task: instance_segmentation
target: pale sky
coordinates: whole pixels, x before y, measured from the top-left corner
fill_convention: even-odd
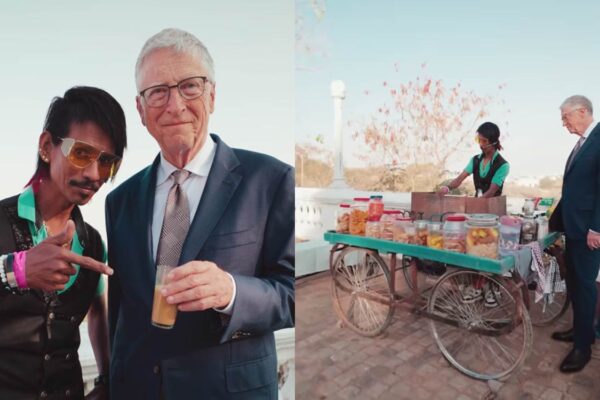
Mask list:
[[[568,155],[577,139],[562,127],[559,106],[566,97],[576,94],[586,95],[600,111],[600,55],[597,44],[600,3],[580,0],[568,1],[547,0],[517,1],[434,0],[420,1],[381,0],[374,2],[354,2],[351,8],[345,0],[325,0],[325,13],[321,22],[316,22],[306,0],[299,0],[298,13],[307,21],[303,33],[315,50],[312,54],[299,53],[295,61],[300,67],[296,73],[296,111],[295,136],[298,141],[308,140],[319,134],[325,136],[327,146],[333,147],[333,107],[329,87],[332,80],[345,81],[347,92],[344,102],[344,122],[368,120],[389,97],[387,88],[382,88],[382,82],[405,83],[419,75],[421,63],[426,63],[429,77],[443,80],[448,88],[460,81],[464,90],[472,90],[479,95],[496,95],[498,84],[507,84],[500,97],[506,101],[506,109],[498,107],[486,120],[497,122],[503,134],[504,157],[512,164],[510,177],[532,175],[561,175]],[[345,129],[345,161],[352,162],[352,154],[361,151],[361,143],[350,140],[351,131]],[[471,149],[463,154],[457,154],[452,167],[460,170],[478,150],[474,141]],[[372,93],[367,97],[363,94],[366,89]]]
[[[183,1],[116,1],[88,2],[72,0],[50,2],[24,1],[5,3],[0,14],[0,52],[2,56],[0,110],[1,176],[0,199],[19,193],[34,171],[38,140],[49,104],[54,96],[61,95],[69,88],[76,85],[96,86],[106,90],[118,100],[125,111],[128,131],[128,146],[116,182],[106,184],[82,210],[85,219],[104,235],[104,198],[114,187],[151,162],[158,153],[158,147],[140,122],[135,106],[134,64],[141,47],[150,36],[167,27],[184,29],[197,36],[208,48],[215,62],[216,78],[216,106],[209,125],[209,131],[216,133],[229,145],[270,154],[288,163],[293,163],[294,10],[292,1],[269,0],[251,1],[215,1],[205,0]]]

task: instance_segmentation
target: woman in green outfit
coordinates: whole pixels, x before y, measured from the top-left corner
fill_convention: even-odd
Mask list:
[[[500,131],[497,125],[491,122],[484,122],[477,130],[478,140],[482,153],[472,157],[463,171],[452,181],[446,186],[442,186],[438,192],[442,195],[446,194],[451,190],[460,186],[463,181],[472,173],[475,187],[475,192],[477,197],[490,197],[501,196],[504,182],[509,172],[509,163],[501,156],[499,152],[502,148],[499,139]]]

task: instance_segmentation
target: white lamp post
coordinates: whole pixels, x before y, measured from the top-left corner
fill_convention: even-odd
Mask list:
[[[343,150],[342,127],[342,102],[344,99],[346,94],[345,85],[341,80],[336,80],[331,83],[330,87],[334,105],[334,156],[334,165],[333,180],[329,188],[348,188],[348,186],[345,182],[343,170]]]

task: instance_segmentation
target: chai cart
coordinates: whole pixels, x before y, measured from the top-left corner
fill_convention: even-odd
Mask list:
[[[415,245],[373,238],[331,232],[325,232],[324,238],[333,245],[330,254],[330,269],[332,280],[332,295],[334,307],[344,325],[363,336],[375,336],[381,334],[391,322],[395,307],[402,305],[420,315],[429,318],[429,326],[435,342],[446,359],[461,372],[474,378],[486,380],[503,378],[518,368],[530,353],[532,341],[532,325],[528,311],[530,290],[519,274],[513,271],[515,259],[511,256],[496,260]],[[482,301],[465,302],[462,290],[470,285],[485,288],[494,296],[495,304],[491,306]],[[449,267],[438,276],[434,273],[423,274],[417,266],[417,259],[435,261]],[[402,273],[409,290],[404,296],[396,289],[396,273]],[[558,233],[552,233],[539,242],[543,249],[558,240]]]

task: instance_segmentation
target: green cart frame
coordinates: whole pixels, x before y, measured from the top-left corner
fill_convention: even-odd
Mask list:
[[[359,236],[330,232],[325,233],[324,238],[333,245],[330,254],[330,269],[332,281],[332,298],[335,310],[345,326],[364,336],[375,336],[381,334],[391,322],[395,307],[403,305],[413,312],[428,318],[432,335],[444,357],[461,372],[474,378],[486,380],[504,378],[520,367],[530,352],[532,340],[532,325],[528,311],[530,304],[531,291],[518,273],[513,272],[515,261],[512,256],[496,260],[415,245]],[[424,274],[418,260],[438,261],[438,270]],[[404,294],[396,290],[396,276],[399,271],[403,274],[409,292]],[[560,238],[558,233],[552,233],[540,241],[541,248],[546,248]],[[565,300],[557,305],[561,315],[567,305]]]

